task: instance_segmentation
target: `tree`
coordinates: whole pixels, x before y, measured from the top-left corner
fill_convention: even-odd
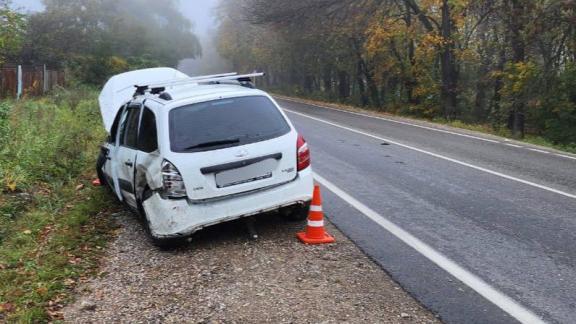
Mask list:
[[[456,119],[471,123],[488,123],[499,131],[509,131],[512,136],[521,137],[527,132],[544,136],[554,142],[576,146],[573,122],[576,118],[573,91],[569,90],[575,79],[576,49],[576,1],[539,0],[535,1],[509,0],[293,0],[223,0],[220,31],[223,54],[232,61],[237,69],[250,71],[258,67],[270,73],[270,81],[266,86],[289,94],[355,104],[398,113],[430,118]]]
[[[0,65],[3,64],[7,57],[12,55],[19,50],[22,42],[25,26],[25,20],[23,15],[16,12],[10,8],[10,0],[0,0]]]
[[[176,66],[182,58],[193,58],[201,54],[200,44],[196,36],[191,32],[192,24],[179,12],[176,0],[168,0],[160,2],[151,0],[44,0],[45,11],[30,16],[26,36],[26,41],[21,56],[27,63],[38,63],[69,67],[84,82],[100,84],[114,72],[136,68],[151,67],[161,65]],[[122,61],[127,64],[117,64]]]

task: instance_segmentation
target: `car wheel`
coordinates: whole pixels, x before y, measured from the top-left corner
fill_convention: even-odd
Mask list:
[[[105,175],[104,174],[102,169],[106,161],[106,158],[102,151],[99,154],[96,164],[96,169],[98,178],[102,186],[108,186]]]
[[[297,205],[284,208],[280,211],[280,215],[285,219],[291,221],[302,221],[306,219],[307,219],[310,207],[310,202],[305,203]]]
[[[146,188],[143,193],[141,198],[137,200],[138,213],[140,221],[146,232],[148,237],[155,246],[163,250],[168,250],[176,248],[183,245],[188,242],[185,237],[179,238],[158,238],[153,236],[150,227],[150,223],[149,221],[142,203],[153,194],[150,189]]]

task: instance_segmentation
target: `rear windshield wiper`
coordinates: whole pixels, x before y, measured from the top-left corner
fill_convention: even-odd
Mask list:
[[[211,141],[193,145],[184,149],[185,150],[190,150],[194,149],[211,147],[216,146],[231,144],[236,144],[240,142],[240,138],[233,138],[235,139],[230,139]]]

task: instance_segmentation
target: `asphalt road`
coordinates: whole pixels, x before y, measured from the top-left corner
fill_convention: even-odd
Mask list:
[[[310,144],[315,172],[341,190],[339,194],[323,188],[324,209],[329,219],[376,261],[411,294],[448,323],[515,323],[519,317],[507,310],[517,306],[552,323],[574,323],[576,319],[576,201],[576,159],[569,155],[508,142],[502,139],[451,130],[438,130],[380,119],[278,99],[280,104]],[[502,295],[480,294],[481,289],[464,281],[441,263],[434,263],[426,249],[418,250],[368,217],[358,204],[387,219],[457,265]],[[357,200],[357,204],[352,204],[349,199],[343,199],[342,191]]]

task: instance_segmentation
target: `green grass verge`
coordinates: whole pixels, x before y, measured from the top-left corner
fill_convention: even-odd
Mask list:
[[[60,311],[64,304],[70,300],[74,286],[97,271],[98,262],[108,241],[114,232],[114,223],[108,215],[119,207],[103,188],[90,186],[90,180],[95,176],[94,165],[98,147],[104,137],[96,99],[96,93],[90,89],[77,89],[72,91],[61,90],[48,97],[18,101],[0,101],[0,207],[0,321],[31,323],[54,321],[60,318]]]
[[[496,130],[489,125],[485,124],[473,124],[465,123],[461,121],[455,121],[449,122],[445,120],[434,120],[434,122],[447,125],[452,127],[470,130],[487,134],[494,135],[506,138],[513,139],[517,141],[526,143],[550,148],[570,153],[576,154],[576,145],[563,145],[555,144],[551,142],[540,136],[528,134],[522,139],[517,139],[512,136],[511,132],[506,129]]]

